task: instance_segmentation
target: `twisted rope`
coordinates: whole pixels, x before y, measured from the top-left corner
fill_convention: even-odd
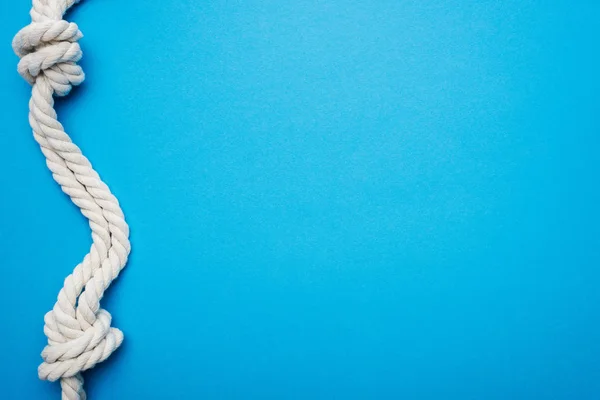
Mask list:
[[[18,73],[33,86],[29,107],[29,120],[35,139],[39,144],[54,179],[88,220],[92,233],[92,244],[89,252],[66,279],[52,310],[45,315],[44,331],[49,341],[42,353],[43,362],[38,369],[40,379],[55,381],[60,379],[63,400],[82,400],[86,399],[81,372],[91,368],[108,358],[123,341],[122,331],[111,327],[111,315],[100,307],[100,301],[105,291],[125,265],[130,251],[129,229],[117,200],[86,158],[65,132],[55,113],[53,95],[66,96],[74,85],[79,85],[84,79],[84,74],[80,66],[76,64],[82,55],[78,42],[82,35],[77,26],[62,19],[64,12],[79,0],[34,0],[30,15],[33,22],[17,33],[13,41],[13,49],[20,58]]]

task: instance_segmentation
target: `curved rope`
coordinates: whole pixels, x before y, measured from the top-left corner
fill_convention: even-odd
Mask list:
[[[77,26],[62,19],[64,12],[79,0],[34,0],[31,12],[31,24],[19,31],[13,41],[13,49],[20,58],[17,71],[32,85],[29,120],[35,139],[39,144],[54,179],[88,220],[92,233],[92,244],[89,252],[66,279],[52,310],[45,315],[44,331],[49,341],[42,353],[43,363],[38,367],[39,378],[53,381],[60,380],[63,400],[82,400],[86,399],[81,372],[88,369],[105,360],[122,343],[123,335],[121,331],[111,326],[111,315],[99,305],[104,292],[126,264],[130,250],[129,229],[118,201],[93,168],[91,164],[65,132],[56,115],[53,96],[66,96],[73,86],[84,82],[84,72],[76,63],[83,56],[78,42],[82,35]]]

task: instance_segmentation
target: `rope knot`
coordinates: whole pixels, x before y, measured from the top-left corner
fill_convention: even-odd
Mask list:
[[[59,96],[63,96],[69,93],[73,85],[79,85],[85,78],[82,68],[75,63],[82,58],[82,52],[77,42],[83,36],[75,23],[71,23],[64,20],[57,20],[45,18],[41,21],[35,21],[19,31],[13,40],[12,46],[14,51],[20,58],[17,70],[21,76],[32,85],[38,76],[45,76],[55,93]]]
[[[68,378],[76,375],[82,371],[89,369],[108,358],[121,344],[123,340],[123,334],[119,329],[111,327],[111,316],[106,310],[100,309],[97,314],[97,320],[85,330],[75,331],[71,329],[68,332],[69,338],[63,335],[57,336],[57,332],[53,330],[59,326],[52,311],[46,314],[46,325],[54,331],[52,337],[60,340],[51,340],[42,352],[43,363],[39,366],[38,371],[40,379],[54,381],[63,378]]]

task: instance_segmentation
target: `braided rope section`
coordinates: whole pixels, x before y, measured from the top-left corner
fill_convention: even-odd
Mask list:
[[[89,252],[66,279],[52,310],[45,315],[44,331],[49,341],[42,353],[43,363],[38,367],[39,378],[52,381],[60,380],[63,400],[82,400],[86,398],[81,372],[88,369],[105,360],[122,343],[123,335],[121,331],[111,327],[111,315],[100,307],[100,301],[105,291],[125,265],[130,251],[129,229],[117,200],[86,158],[65,132],[56,115],[53,96],[66,96],[74,85],[79,85],[84,79],[84,72],[76,63],[83,56],[78,41],[82,36],[77,26],[62,19],[64,12],[79,0],[34,0],[31,12],[31,24],[19,31],[13,41],[13,49],[20,58],[17,72],[32,85],[29,119],[34,137],[40,146],[54,179],[88,220],[92,233],[92,244]]]

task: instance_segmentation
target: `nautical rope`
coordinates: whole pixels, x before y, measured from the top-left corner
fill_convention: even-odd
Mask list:
[[[105,310],[100,308],[100,301],[105,291],[125,265],[130,251],[129,229],[117,200],[86,158],[65,132],[55,113],[53,95],[66,96],[74,85],[79,85],[84,79],[84,72],[76,63],[83,56],[78,41],[82,36],[77,26],[62,19],[64,12],[79,0],[34,0],[30,15],[33,22],[17,33],[13,41],[13,49],[20,58],[17,72],[32,85],[32,93],[29,105],[29,120],[35,139],[39,144],[54,179],[88,220],[92,233],[92,244],[89,252],[66,279],[52,310],[45,315],[44,331],[49,341],[42,353],[43,362],[38,369],[40,379],[55,381],[60,379],[63,400],[82,400],[86,398],[81,372],[88,369],[105,360],[122,343],[123,335],[121,331],[110,326],[112,316]]]

